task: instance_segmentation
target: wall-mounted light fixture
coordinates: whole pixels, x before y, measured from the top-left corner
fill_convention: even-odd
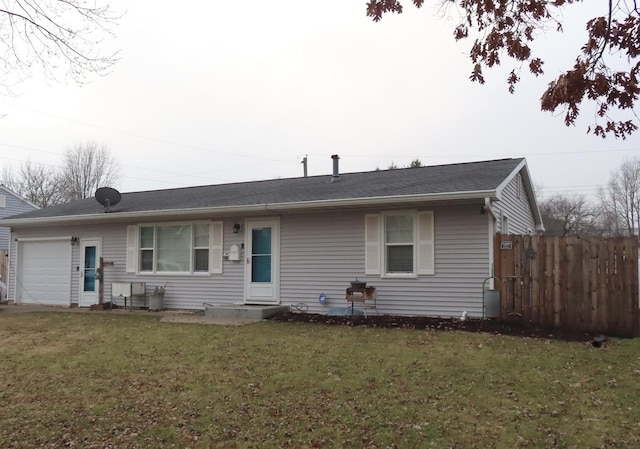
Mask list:
[[[78,237],[76,236],[72,236],[71,239],[71,245],[75,245],[78,241]]]
[[[233,233],[239,233],[239,232],[241,228],[241,224],[237,222],[235,222],[233,226]]]

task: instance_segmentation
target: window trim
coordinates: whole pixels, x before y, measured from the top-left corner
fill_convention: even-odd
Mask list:
[[[366,276],[376,276],[381,278],[400,279],[415,279],[425,276],[436,276],[435,231],[435,213],[433,209],[405,210],[388,210],[364,215],[364,271]],[[384,240],[385,227],[384,218],[392,214],[405,215],[410,214],[414,216],[414,273],[386,273],[386,252]]]
[[[136,225],[136,259],[135,273],[139,275],[152,276],[164,276],[168,275],[175,276],[209,276],[215,272],[212,269],[212,242],[213,224],[217,222],[206,220],[197,220],[195,221],[165,222],[160,222],[140,223]],[[157,228],[164,226],[189,226],[191,230],[190,249],[189,271],[157,271]],[[209,240],[207,249],[209,250],[209,266],[207,271],[195,271],[195,249],[204,249],[204,247],[195,247],[195,236],[194,227],[199,224],[206,224],[209,228]],[[140,229],[146,227],[150,227],[154,229],[153,253],[153,268],[150,272],[141,270],[141,252],[143,249],[141,246]]]
[[[394,211],[386,211],[381,213],[381,252],[382,260],[381,269],[383,278],[418,278],[417,264],[418,242],[417,230],[418,226],[418,215],[416,210],[396,210]],[[412,272],[388,272],[388,250],[389,244],[387,241],[387,218],[394,216],[410,216],[412,219]],[[408,246],[407,242],[400,244],[391,244],[391,246]]]

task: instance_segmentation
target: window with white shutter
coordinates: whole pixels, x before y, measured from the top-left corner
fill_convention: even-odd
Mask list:
[[[433,211],[395,211],[378,214],[369,214],[365,216],[365,275],[382,275],[386,277],[414,277],[418,275],[435,275],[434,215]]]
[[[126,273],[135,273],[137,269],[138,239],[137,240],[138,230],[138,226],[132,225],[127,227],[126,255]]]
[[[159,224],[145,224],[127,227],[127,250],[126,271],[144,273],[222,273],[223,259],[223,237],[222,232],[223,222],[214,222],[177,223]]]
[[[434,219],[433,211],[418,212],[417,251],[418,271],[418,275],[431,275],[435,274]]]
[[[223,270],[223,221],[211,222],[210,245],[210,272],[220,274]]]
[[[365,216],[365,275],[380,275],[381,271],[380,267],[381,263],[381,246],[380,242],[381,238],[380,231],[380,214],[371,214]]]

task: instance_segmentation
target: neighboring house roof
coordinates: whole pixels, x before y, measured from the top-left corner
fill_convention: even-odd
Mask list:
[[[32,203],[5,186],[0,183],[0,194],[13,197],[17,202],[24,206],[23,207],[17,208],[13,208],[18,212],[22,212],[27,209],[39,209],[39,206]],[[14,211],[8,211],[9,215],[14,214]]]
[[[424,201],[477,199],[484,198],[500,199],[502,189],[519,173],[524,173],[523,179],[536,222],[541,223],[525,159],[519,158],[423,167],[340,174],[339,179],[332,182],[332,175],[280,179],[125,193],[118,204],[111,207],[109,215],[104,213],[104,209],[93,197],[25,213],[6,220],[8,225],[26,225],[42,223],[119,220],[148,217],[163,217],[232,212],[277,211],[310,208],[329,208]]]

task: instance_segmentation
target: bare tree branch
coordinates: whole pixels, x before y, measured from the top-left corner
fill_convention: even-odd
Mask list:
[[[47,207],[62,203],[65,199],[60,176],[54,169],[32,163],[30,160],[21,165],[17,173],[10,168],[5,166],[2,175],[2,184],[11,190],[39,207]]]
[[[98,187],[111,186],[116,184],[119,178],[119,165],[107,147],[93,142],[88,142],[83,144],[78,144],[66,151],[64,157],[64,163],[62,171],[62,177],[66,200],[70,201],[93,196]]]
[[[545,234],[561,236],[585,234],[593,234],[595,231],[594,225],[597,214],[594,206],[582,195],[573,195],[573,196],[557,194],[540,202],[540,209],[546,229]]]
[[[618,227],[622,227],[622,231],[627,235],[637,235],[640,222],[640,158],[626,159],[617,171],[613,172],[606,187],[600,190],[600,196],[603,210],[613,218],[612,222]]]
[[[79,84],[87,83],[90,74],[104,75],[118,61],[118,52],[106,50],[103,44],[105,37],[112,36],[111,27],[115,26],[120,16],[112,13],[108,4],[100,5],[96,1],[82,0],[5,0],[0,8],[0,84],[6,93],[10,93],[11,87],[29,77],[39,68],[47,79],[58,81],[63,74]]]

